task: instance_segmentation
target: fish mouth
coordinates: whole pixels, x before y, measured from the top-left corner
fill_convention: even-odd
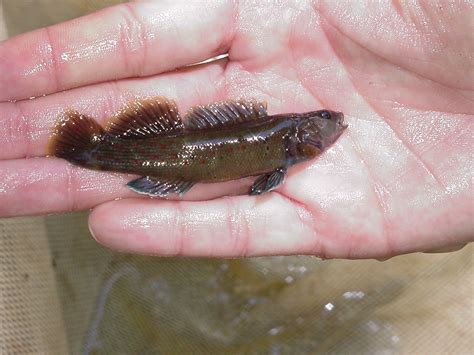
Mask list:
[[[341,131],[346,130],[344,129],[348,128],[348,124],[344,122],[344,114],[341,112],[337,112],[338,116],[337,119],[337,123],[338,125],[341,129]]]
[[[348,127],[348,123],[347,125],[344,121],[344,115],[342,112],[338,112],[337,123],[337,128],[334,136],[333,141],[334,142],[339,138]]]

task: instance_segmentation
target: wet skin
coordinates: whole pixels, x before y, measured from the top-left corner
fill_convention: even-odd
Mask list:
[[[188,2],[185,7],[179,2],[135,2],[105,10],[77,20],[20,36],[0,44],[0,216],[41,214],[94,208],[89,224],[98,241],[112,248],[145,254],[225,256],[283,254],[307,254],[349,258],[379,258],[465,243],[473,240],[472,180],[473,72],[472,7],[468,2],[454,2],[447,6],[436,3],[377,2],[370,5],[362,1],[287,1],[269,4],[245,0],[231,1]],[[71,107],[98,119],[101,124],[114,112],[133,98],[162,95],[175,99],[181,112],[195,105],[242,97],[261,98],[269,103],[270,114],[302,112],[325,107],[344,112],[350,128],[324,155],[290,169],[285,183],[278,189],[259,198],[238,196],[201,202],[239,187],[246,188],[251,181],[196,185],[178,201],[139,199],[124,186],[132,177],[80,168],[63,160],[44,157],[51,130],[64,108]],[[230,55],[221,61],[175,71],[175,69],[223,53]]]
[[[342,113],[325,110],[314,111],[300,114],[293,113],[268,116],[265,104],[245,100],[216,103],[191,109],[183,121],[174,102],[162,97],[154,97],[131,102],[111,118],[105,130],[92,118],[73,110],[67,110],[58,121],[49,142],[49,153],[86,168],[136,174],[145,176],[127,184],[134,192],[164,197],[171,193],[184,194],[196,183],[213,183],[234,180],[249,176],[260,176],[248,191],[252,195],[258,195],[275,189],[283,183],[288,167],[298,163],[315,158],[334,143],[347,127]]]

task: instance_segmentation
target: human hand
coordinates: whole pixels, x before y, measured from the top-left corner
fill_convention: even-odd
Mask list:
[[[130,252],[161,255],[240,256],[282,254],[311,254],[325,257],[376,258],[470,242],[473,238],[472,171],[472,134],[474,111],[474,42],[469,24],[474,14],[471,4],[460,2],[441,6],[428,1],[421,7],[386,2],[375,4],[349,1],[266,3],[258,1],[208,1],[191,2],[161,1],[119,5],[79,19],[15,37],[0,45],[0,216],[40,214],[93,208],[89,222],[96,240],[112,248]],[[192,106],[232,98],[251,98],[268,102],[269,113],[300,112],[324,108],[344,111],[349,128],[333,147],[316,160],[290,169],[286,182],[278,190],[259,197],[234,196],[199,202],[235,188],[242,182],[194,187],[185,197],[196,201],[175,201],[139,198],[123,186],[131,177],[79,168],[59,159],[44,156],[49,135],[59,114],[70,106],[101,121],[134,97],[161,95],[175,99],[181,112]],[[230,58],[176,71],[172,70],[227,52]]]

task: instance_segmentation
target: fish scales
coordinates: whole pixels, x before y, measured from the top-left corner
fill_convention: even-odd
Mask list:
[[[141,175],[142,177],[126,184],[134,191],[152,196],[166,196],[172,193],[184,194],[196,183],[212,183],[233,180],[250,176],[259,176],[249,190],[250,195],[257,195],[273,190],[282,184],[288,168],[296,163],[315,158],[336,141],[347,127],[342,113],[326,110],[268,116],[265,104],[252,101],[231,101],[192,108],[182,121],[174,101],[160,97],[131,102],[109,121],[108,125],[104,128],[91,118],[76,111],[68,110],[58,122],[51,138],[49,148],[51,154],[86,168]]]
[[[123,140],[104,142],[89,163],[103,170],[109,170],[114,169],[121,172],[153,176],[169,179],[177,178],[188,181],[209,183],[226,181],[243,177],[255,175],[278,168],[286,163],[287,155],[286,149],[287,141],[283,138],[288,132],[289,121],[274,119],[267,122],[247,122],[226,129],[194,131],[180,135],[159,137],[148,139],[146,144],[138,140],[133,141]],[[112,165],[111,162],[120,162]]]

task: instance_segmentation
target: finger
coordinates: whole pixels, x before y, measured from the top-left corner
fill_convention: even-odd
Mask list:
[[[220,95],[222,84],[222,75],[225,64],[225,60],[204,65],[148,78],[123,80],[117,82],[103,83],[87,87],[79,88],[31,100],[20,101],[15,103],[0,103],[0,159],[16,159],[26,157],[43,156],[46,152],[47,142],[51,134],[52,129],[61,114],[68,108],[72,108],[91,116],[102,122],[115,112],[127,102],[137,97],[160,95],[175,99],[179,108],[182,113],[193,104],[206,103],[223,99]]]
[[[125,184],[138,176],[88,170],[70,164],[63,160],[52,157],[50,158],[36,158],[12,160],[0,162],[0,217],[5,217],[74,211],[88,209],[106,201],[130,197],[148,199],[147,195],[138,195],[127,188]],[[199,184],[194,187],[182,197],[171,195],[168,199],[205,200],[233,194],[246,194],[253,179],[241,179],[235,181],[213,184]]]
[[[33,158],[29,159],[13,160],[0,162],[0,217],[6,217],[78,210],[85,209],[105,201],[124,196],[128,193],[124,186],[127,181],[125,177],[117,174],[92,171],[77,168],[62,160],[54,158]]]
[[[463,243],[459,244],[449,245],[445,246],[432,248],[428,250],[424,251],[424,253],[449,253],[458,251],[464,248],[467,244],[468,243]]]
[[[171,70],[188,64],[195,63],[225,52],[232,38],[233,8],[232,2],[223,0],[219,2],[209,0],[196,2],[168,1],[128,3],[103,10],[88,16],[18,36],[0,44],[0,101],[19,99],[47,94],[88,84],[115,79],[138,76],[146,76]]]
[[[89,221],[90,230],[98,241],[108,247],[118,250],[135,253],[157,255],[176,255],[222,257],[233,257],[261,255],[318,253],[321,240],[311,229],[312,221],[311,214],[303,207],[294,204],[277,193],[271,193],[257,198],[233,197],[204,202],[162,201],[150,201],[133,199],[109,202],[98,207],[92,212]]]

